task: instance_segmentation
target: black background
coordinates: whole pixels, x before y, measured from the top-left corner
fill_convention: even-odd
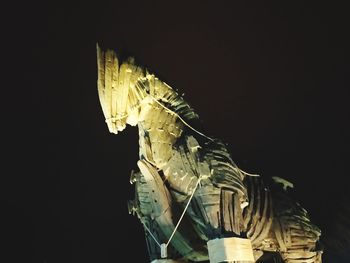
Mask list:
[[[142,228],[137,219],[128,214],[126,202],[133,197],[133,188],[129,183],[129,176],[138,159],[138,145],[137,130],[130,127],[117,136],[109,134],[97,96],[96,45],[98,41],[103,48],[116,49],[122,56],[133,55],[139,63],[147,66],[159,77],[180,92],[199,114],[208,135],[220,138],[229,144],[234,161],[244,170],[269,176],[280,176],[294,182],[295,194],[322,230],[329,248],[325,254],[326,262],[350,262],[349,258],[337,261],[335,257],[344,254],[350,232],[348,226],[349,210],[348,206],[349,112],[348,100],[349,68],[348,14],[345,7],[334,2],[324,5],[312,3],[259,4],[194,1],[182,2],[172,1],[88,2],[83,1],[68,4],[30,3],[15,3],[8,9],[2,9],[2,56],[3,74],[1,103],[3,116],[2,134],[3,166],[1,197],[4,203],[1,237],[6,245],[1,247],[1,262],[120,262],[126,256],[130,262],[148,262]]]

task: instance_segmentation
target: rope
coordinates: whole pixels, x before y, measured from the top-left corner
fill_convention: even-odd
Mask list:
[[[188,208],[189,205],[191,201],[198,186],[201,179],[200,176],[198,179],[195,187],[194,190],[193,190],[188,202],[187,203],[181,216],[174,230],[167,243],[166,242],[166,246],[168,246],[175,233],[177,229],[180,224],[181,220],[182,220],[185,213]]]
[[[156,238],[149,229],[143,221],[142,223],[145,228],[151,236],[153,239],[161,249],[162,253],[162,258],[165,258],[166,256],[166,249],[170,243],[180,224],[188,208],[190,203],[199,184],[202,178],[201,175],[198,179],[194,189],[193,190],[189,199],[179,219],[171,235],[166,243],[164,243],[160,244]],[[165,251],[162,250],[165,249]]]
[[[164,108],[169,112],[173,114],[179,118],[184,124],[195,132],[204,137],[212,141],[214,141],[215,140],[206,135],[200,132],[194,128],[183,119],[180,115],[173,111],[168,108],[161,103],[155,98],[153,96],[149,95],[152,99]]]
[[[148,232],[160,248],[161,246],[161,245],[157,240],[155,236],[154,236],[150,230],[142,220],[142,223]]]
[[[211,138],[200,132],[194,128],[189,124],[178,114],[167,107],[161,103],[153,96],[149,94],[148,94],[152,99],[162,107],[168,111],[169,112],[176,116],[182,121],[184,125],[191,129],[195,132],[204,137],[212,141],[214,141],[215,140]],[[142,92],[141,88],[137,85],[135,85],[136,88],[140,90],[140,92]]]

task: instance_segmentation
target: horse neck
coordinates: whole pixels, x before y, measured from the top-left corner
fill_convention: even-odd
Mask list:
[[[151,98],[147,98],[141,102],[140,113],[138,124],[139,134],[140,159],[144,158],[155,166],[160,170],[168,161],[172,155],[172,149],[177,140],[182,134],[185,126],[181,118],[177,113],[170,110],[160,102]]]

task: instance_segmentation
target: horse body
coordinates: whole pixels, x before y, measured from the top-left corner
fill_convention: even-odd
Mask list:
[[[265,251],[279,253],[286,262],[321,262],[321,252],[316,248],[320,233],[319,229],[311,223],[306,211],[297,203],[289,198],[285,190],[277,184],[272,182],[267,186],[261,177],[249,175],[235,165],[225,145],[217,139],[212,139],[194,129],[189,123],[198,120],[198,116],[188,104],[172,88],[129,60],[120,66],[115,53],[111,51],[103,52],[98,47],[99,87],[99,96],[110,132],[115,133],[123,130],[126,124],[139,127],[139,172],[133,174],[131,181],[135,183],[136,197],[130,204],[130,211],[137,214],[145,228],[147,244],[151,260],[158,260],[161,256],[176,260],[204,261],[209,259],[208,252],[208,241],[223,238],[245,239],[250,241],[256,261]],[[163,244],[169,249],[164,253]],[[244,262],[238,259],[234,262]]]

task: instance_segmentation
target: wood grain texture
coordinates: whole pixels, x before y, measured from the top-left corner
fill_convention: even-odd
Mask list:
[[[241,170],[234,162],[226,145],[219,140],[210,138],[193,128],[190,124],[200,119],[190,105],[175,91],[168,85],[146,70],[136,65],[134,59],[131,58],[120,64],[116,54],[110,50],[103,52],[98,47],[98,90],[102,108],[110,132],[115,133],[123,130],[126,124],[137,125],[139,130],[139,172],[135,173],[131,181],[135,182],[135,199],[129,203],[130,211],[139,217],[145,228],[146,237],[151,261],[160,258],[160,251],[156,241],[147,231],[150,230],[161,244],[171,237],[182,212],[186,209],[184,217],[171,242],[168,253],[169,259],[187,261],[203,261],[208,260],[207,242],[215,239],[236,238],[251,242],[254,260],[234,262],[252,262],[278,254],[286,262],[321,262],[322,251],[318,245],[321,232],[311,221],[306,210],[297,202],[290,197],[289,193],[291,184],[285,185],[286,181],[282,179],[275,180],[250,175]]]

